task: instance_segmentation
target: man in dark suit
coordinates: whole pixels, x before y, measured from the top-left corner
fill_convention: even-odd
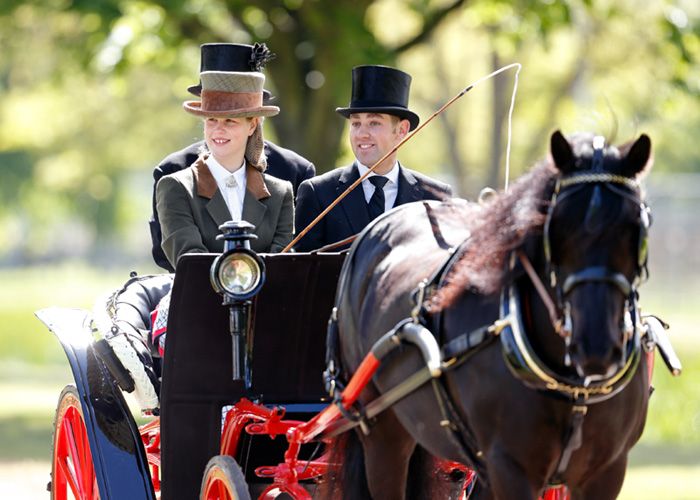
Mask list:
[[[209,71],[262,71],[265,63],[274,57],[264,44],[256,44],[252,46],[243,44],[202,44],[201,49],[201,57],[200,72]],[[152,217],[149,223],[152,241],[152,255],[157,265],[170,272],[174,271],[161,247],[162,235],[156,204],[156,186],[161,177],[184,169],[192,165],[205,148],[204,141],[199,141],[179,151],[172,153],[163,159],[153,171]],[[293,151],[281,147],[266,140],[264,144],[264,152],[267,158],[267,169],[265,173],[290,182],[295,194],[301,182],[315,175],[315,166],[306,159]],[[201,95],[201,83],[188,87],[189,92],[197,96]],[[266,103],[271,100],[270,93],[265,89],[263,98]]]
[[[301,231],[354,182],[386,154],[419,124],[419,117],[407,107],[411,78],[408,74],[393,68],[382,66],[358,66],[352,70],[352,94],[350,106],[335,110],[350,121],[350,143],[356,159],[352,165],[343,167],[305,181],[299,187],[296,199],[295,224],[297,232]],[[407,203],[426,199],[441,200],[451,197],[451,186],[404,167],[398,160],[396,151],[385,160],[300,240],[295,247],[298,251],[310,251],[345,239],[360,232],[371,220],[390,208]]]

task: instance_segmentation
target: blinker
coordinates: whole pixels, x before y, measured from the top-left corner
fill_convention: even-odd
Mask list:
[[[638,251],[638,266],[640,270],[645,270],[646,268],[648,257],[648,230],[651,224],[651,213],[649,207],[642,203],[640,206],[640,223]]]

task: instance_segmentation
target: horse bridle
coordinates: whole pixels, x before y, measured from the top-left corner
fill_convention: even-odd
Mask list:
[[[637,251],[637,269],[636,278],[640,278],[647,274],[647,231],[650,224],[650,210],[637,196],[616,188],[615,184],[623,185],[635,191],[639,189],[637,181],[627,177],[606,173],[587,172],[559,178],[556,183],[545,220],[543,242],[546,265],[550,275],[551,286],[556,287],[559,281],[557,270],[552,261],[552,255],[549,234],[552,217],[563,188],[575,185],[582,185],[594,183],[605,187],[614,193],[631,201],[639,206],[640,220],[640,226],[639,243]],[[622,273],[599,269],[595,266],[586,268],[567,277],[562,286],[562,292],[567,293],[575,286],[585,281],[605,281],[615,285],[626,295],[631,291],[632,285]]]
[[[556,303],[556,319],[553,317],[553,325],[558,334],[565,340],[567,351],[565,362],[569,366],[571,362],[569,352],[572,334],[571,307],[566,297],[580,284],[596,282],[609,284],[620,291],[625,298],[625,313],[621,326],[624,336],[624,346],[631,340],[638,323],[637,292],[637,284],[648,277],[647,260],[647,235],[650,222],[650,210],[638,196],[639,184],[635,179],[602,171],[604,139],[598,135],[593,141],[594,151],[591,170],[559,177],[556,182],[545,219],[543,235],[543,243],[546,269],[550,279],[550,285],[554,292]],[[604,266],[588,266],[561,279],[559,270],[553,261],[550,239],[550,226],[558,201],[579,190],[568,191],[562,195],[563,190],[572,186],[582,187],[591,184],[596,184],[636,204],[639,208],[640,221],[635,276],[631,284],[624,274]],[[620,185],[630,189],[632,193],[619,188]],[[550,309],[550,316],[554,315]]]

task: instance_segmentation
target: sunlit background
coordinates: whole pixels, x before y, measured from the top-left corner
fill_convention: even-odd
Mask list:
[[[5,498],[45,498],[50,466],[52,420],[58,393],[72,378],[57,340],[33,317],[33,310],[52,305],[89,308],[98,293],[120,286],[132,269],[142,274],[160,272],[151,260],[148,221],[151,211],[152,169],[164,156],[201,138],[201,123],[180,108],[198,75],[200,42],[265,42],[278,57],[267,65],[267,83],[283,112],[265,122],[265,135],[311,159],[320,173],[351,161],[343,118],[333,111],[349,102],[351,67],[369,63],[394,65],[413,75],[410,106],[424,119],[473,81],[509,63],[522,63],[513,116],[510,181],[546,154],[550,132],[594,131],[619,144],[646,132],[652,139],[656,163],[645,183],[652,211],[650,281],[641,288],[642,306],[671,323],[671,337],[686,368],[681,378],[672,379],[658,358],[647,428],[632,457],[622,498],[700,499],[700,340],[696,340],[700,287],[700,146],[700,4],[695,0],[287,0],[283,1],[165,0],[4,0],[0,5],[0,403],[0,497]],[[400,152],[400,160],[409,167],[450,182],[460,196],[474,198],[483,186],[504,186],[508,110],[516,72],[509,71],[476,87],[416,136]]]

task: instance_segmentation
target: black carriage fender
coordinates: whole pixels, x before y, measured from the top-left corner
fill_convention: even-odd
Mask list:
[[[68,359],[79,394],[101,499],[156,499],[151,481],[148,464],[137,426],[123,396],[101,361],[95,356],[93,340],[89,326],[90,313],[84,310],[53,307],[36,311],[35,314],[59,340]]]

